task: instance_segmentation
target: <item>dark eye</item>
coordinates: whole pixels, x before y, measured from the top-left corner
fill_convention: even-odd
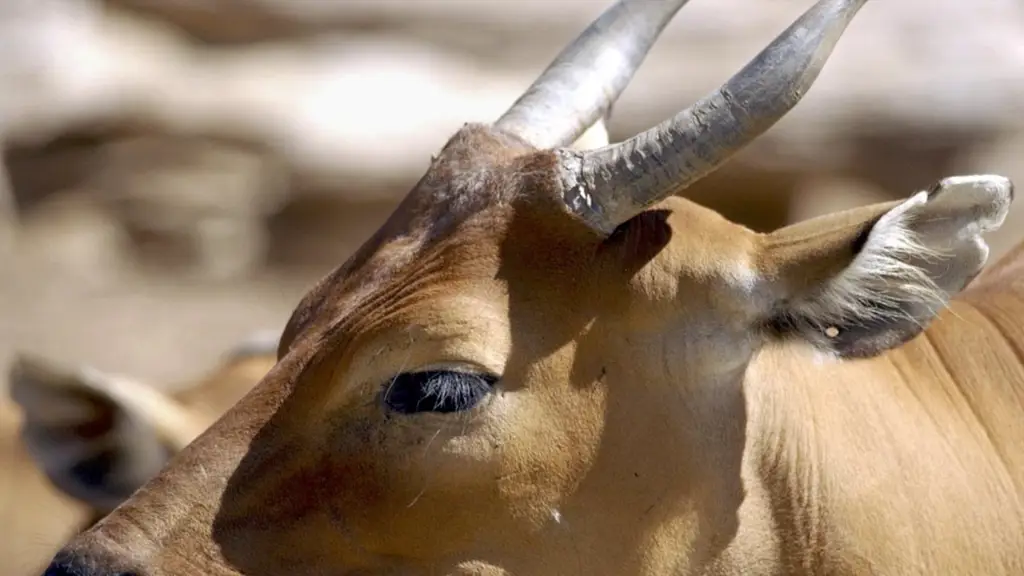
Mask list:
[[[383,394],[384,403],[391,409],[399,413],[410,414],[422,412],[451,413],[470,409],[482,400],[491,390],[498,378],[494,376],[464,372],[438,370],[406,373],[400,374],[386,384]]]

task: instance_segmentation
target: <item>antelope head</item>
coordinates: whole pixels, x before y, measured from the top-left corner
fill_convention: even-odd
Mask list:
[[[263,576],[282,574],[352,575],[661,574],[734,569],[754,552],[735,547],[751,540],[739,508],[743,501],[742,456],[750,440],[745,433],[744,369],[758,350],[771,340],[804,343],[838,358],[878,355],[919,333],[944,302],[980,270],[988,252],[978,235],[1003,221],[1011,196],[1007,179],[983,176],[946,179],[906,200],[824,217],[761,235],[676,196],[774,124],[806,94],[845,29],[867,0],[820,0],[723,86],[670,119],[626,141],[586,150],[567,147],[608,111],[663,28],[685,1],[622,0],[614,4],[561,53],[519,100],[492,125],[467,124],[452,137],[387,222],[344,264],[317,284],[298,305],[284,331],[276,365],[249,394],[168,463],[156,477],[57,556],[47,574],[84,576],[197,574]]]

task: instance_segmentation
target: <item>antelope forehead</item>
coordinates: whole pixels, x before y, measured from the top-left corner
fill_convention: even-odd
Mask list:
[[[450,291],[436,297],[422,300],[397,314],[389,323],[375,334],[368,335],[353,356],[351,373],[357,379],[388,378],[396,373],[434,368],[458,366],[473,367],[497,375],[502,374],[511,351],[511,325],[509,321],[507,300],[492,290],[485,290],[480,293]]]

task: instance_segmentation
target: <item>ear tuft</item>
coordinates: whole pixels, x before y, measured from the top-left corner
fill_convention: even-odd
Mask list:
[[[871,356],[899,345],[919,334],[948,302],[949,298],[961,290],[983,267],[989,251],[980,234],[1001,226],[1011,203],[1013,187],[1008,179],[998,176],[962,176],[943,179],[926,192],[920,192],[882,213],[867,217],[859,230],[850,234],[849,249],[853,256],[838,272],[811,283],[811,288],[794,294],[788,294],[778,303],[768,326],[777,334],[798,335],[821,350],[845,357]],[[822,267],[815,260],[843,258],[842,252],[822,251],[812,240],[804,251],[807,259],[791,266],[790,275]]]
[[[949,295],[939,287],[920,264],[928,260],[936,261],[944,257],[936,248],[923,244],[910,226],[917,209],[928,201],[928,192],[920,192],[882,216],[855,241],[856,254],[848,266],[828,281],[815,293],[791,301],[782,313],[774,318],[775,327],[786,332],[797,332],[818,348],[835,352],[843,356],[857,355],[857,345],[869,334],[876,334],[875,344],[890,347],[900,344],[901,333],[882,330],[886,342],[877,342],[879,330],[887,324],[908,322],[920,324],[933,316],[946,304]]]

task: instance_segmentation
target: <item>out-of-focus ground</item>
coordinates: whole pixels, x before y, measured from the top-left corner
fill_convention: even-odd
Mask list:
[[[0,6],[0,130],[8,175],[4,256],[0,277],[0,364],[15,348],[131,374],[163,385],[193,378],[250,330],[281,327],[302,293],[370,234],[426,167],[429,157],[462,122],[493,120],[563,46],[609,3],[605,0],[221,0],[199,3],[183,0],[8,0]],[[904,196],[948,174],[995,171],[1024,182],[1024,6],[1014,0],[904,0],[869,3],[850,28],[817,84],[796,111],[714,176],[687,193],[733,218],[761,230],[853,205]],[[719,85],[812,2],[808,0],[693,0],[670,26],[615,109],[610,126],[613,139],[622,139],[667,117]],[[1019,204],[1002,232],[993,239],[994,256],[1023,236],[1024,209]]]

